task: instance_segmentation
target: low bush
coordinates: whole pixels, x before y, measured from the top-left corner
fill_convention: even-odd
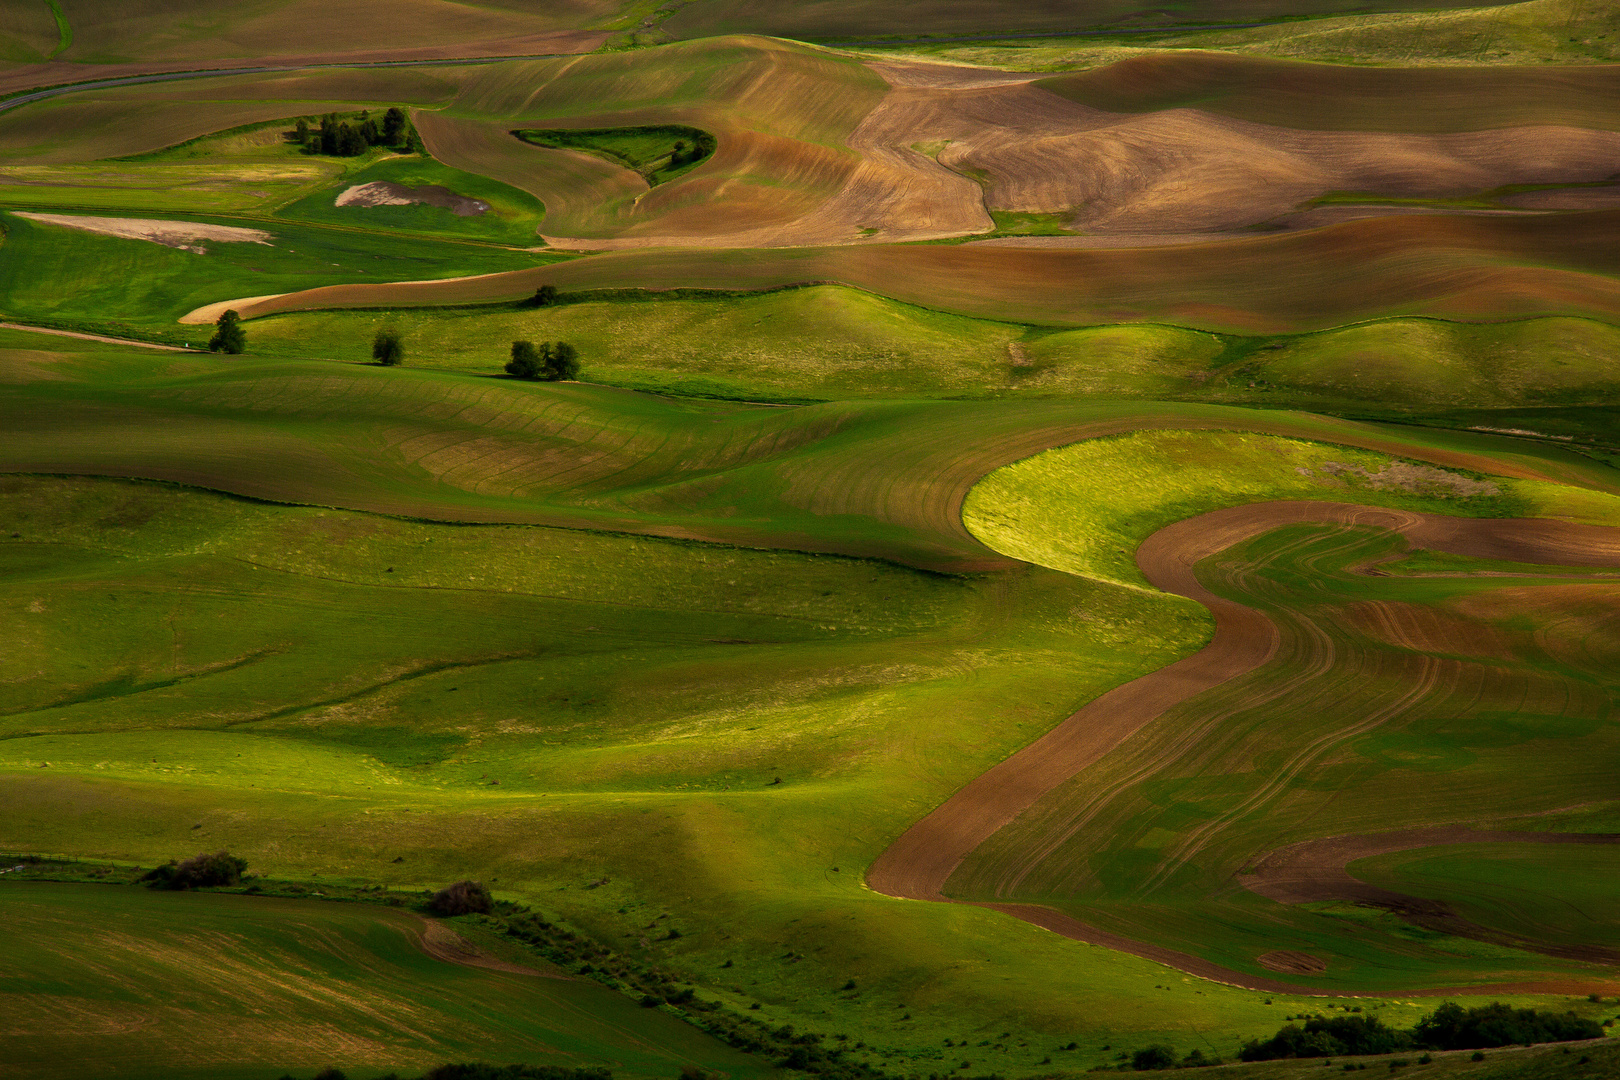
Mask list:
[[[487,888],[478,882],[464,880],[448,886],[434,893],[428,904],[429,909],[433,914],[443,917],[450,917],[468,914],[489,914],[493,909],[493,901]]]
[[[238,885],[248,865],[245,860],[233,856],[223,850],[213,853],[202,853],[177,863],[172,861],[149,872],[142,877],[152,888],[180,890]]]

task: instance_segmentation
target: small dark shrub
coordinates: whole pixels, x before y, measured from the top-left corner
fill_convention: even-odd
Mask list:
[[[1470,1061],[1483,1061],[1485,1058],[1485,1054],[1481,1051],[1475,1051],[1471,1056]]]
[[[223,851],[213,853],[201,853],[178,863],[172,862],[151,871],[141,878],[154,888],[180,890],[237,885],[248,863]]]
[[[445,887],[434,894],[429,902],[429,909],[433,914],[446,917],[475,913],[488,914],[493,908],[492,898],[486,887],[478,882],[464,880]]]
[[[1131,1058],[1131,1067],[1137,1071],[1147,1071],[1168,1069],[1174,1067],[1176,1063],[1174,1052],[1169,1046],[1157,1044],[1136,1051]]]
[[[313,1080],[347,1080],[346,1074],[335,1067],[329,1066],[316,1073]]]
[[[558,291],[554,285],[546,284],[538,288],[530,301],[530,306],[537,307],[549,307],[557,304],[559,297]]]

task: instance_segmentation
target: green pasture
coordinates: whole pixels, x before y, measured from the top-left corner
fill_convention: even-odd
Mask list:
[[[1620,19],[1612,8],[1576,0],[1529,0],[1515,4],[1422,11],[1414,10],[1292,19],[1261,26],[1205,30],[1191,33],[1167,27],[1161,33],[1136,33],[1114,37],[1030,38],[967,42],[912,43],[864,46],[860,51],[882,56],[917,56],[1014,70],[1045,71],[1087,69],[1160,50],[1195,48],[1309,61],[1382,65],[1580,63],[1611,62],[1620,57]]]
[[[904,303],[856,289],[830,285],[757,293],[582,293],[548,310],[509,306],[287,313],[250,322],[252,348],[267,354],[368,360],[370,336],[385,322],[404,332],[416,366],[472,372],[498,371],[512,339],[568,340],[580,348],[588,379],[629,388],[697,396],[814,400],[878,397],[1117,397],[1253,403],[1395,415],[1443,408],[1572,405],[1608,401],[1619,388],[1620,329],[1592,319],[1552,318],[1481,324],[1395,318],[1312,334],[1245,338],[1152,323],[1061,329],[979,319]]]
[[[662,125],[596,129],[523,129],[514,133],[526,142],[545,147],[578,150],[598,156],[638,173],[652,186],[674,179],[700,164],[708,155],[675,163],[676,143],[684,143],[683,153],[694,153],[701,139],[713,137],[700,129],[679,125]]]
[[[1604,519],[1613,473],[1557,444],[1193,404],[1044,401],[853,401],[787,408],[664,398],[585,384],[532,384],[497,376],[309,361],[164,353],[8,330],[0,334],[0,349],[18,381],[0,385],[0,465],[11,471],[116,475],[171,480],[283,502],[316,503],[438,519],[560,524],[886,558],[936,569],[977,570],[1010,565],[963,530],[957,509],[962,495],[986,472],[1055,445],[1141,427],[1228,428],[1304,438],[1429,460],[1436,458],[1554,483],[1512,487],[1514,496],[1582,519]]]
[[[228,847],[267,875],[415,889],[470,875],[639,959],[679,973],[731,1008],[830,1036],[847,1035],[852,1057],[896,1073],[1083,1070],[1148,1041],[1222,1054],[1320,1002],[1208,984],[1119,953],[1079,946],[984,909],[888,900],[861,888],[861,868],[916,816],[1103,690],[1197,648],[1208,625],[1196,608],[1124,586],[1032,566],[995,575],[938,575],[872,561],[523,526],[434,524],[313,507],[275,506],[173,487],[106,480],[13,476],[0,489],[0,607],[17,628],[0,670],[17,705],[0,720],[0,846],[148,864],[200,848]],[[1350,942],[1360,978],[1422,981],[1443,949],[1453,979],[1564,971],[1555,961],[1447,940],[1413,954],[1396,919],[1374,927],[1312,912],[1314,942]],[[195,396],[206,384],[232,385],[230,362],[151,353],[165,396],[203,406],[192,427],[230,400]],[[693,425],[790,411],[648,401],[635,424],[683,416]],[[121,351],[89,346],[77,353],[11,352],[9,361],[82,376]],[[235,466],[296,467],[239,440],[203,434]],[[304,439],[342,413],[379,423],[352,406],[318,405],[296,423]],[[1206,931],[1194,914],[1148,907],[1167,936]],[[1432,1002],[1389,1000],[1388,1020],[1408,1025]],[[257,393],[286,393],[297,382],[256,369]],[[429,387],[457,377],[386,373]]]
[[[346,174],[337,182],[280,207],[275,213],[280,217],[357,229],[461,238],[528,248],[542,244],[536,233],[545,214],[545,206],[532,195],[506,184],[447,166],[427,157],[386,155]],[[450,209],[421,203],[409,205],[337,206],[336,199],[351,187],[376,182],[390,182],[407,187],[439,186],[461,196],[481,200],[490,206],[486,213],[460,216]]]
[[[1349,870],[1360,879],[1409,895],[1443,900],[1475,922],[1527,938],[1577,946],[1594,945],[1612,948],[1620,944],[1620,913],[1613,884],[1620,869],[1620,847],[1495,843],[1431,848],[1390,854],[1353,862]],[[1546,738],[1571,733],[1572,724],[1559,733],[1533,718],[1502,717],[1495,726],[1501,733],[1495,741],[1524,742],[1525,736]]]
[[[195,893],[159,893],[123,886],[3,880],[0,895],[7,915],[0,1041],[10,1073],[35,1077],[157,1077],[266,1078],[336,1066],[359,1078],[395,1071],[411,1075],[451,1059],[612,1068],[617,1075],[666,1079],[685,1067],[700,1066],[740,1078],[770,1074],[768,1064],[731,1050],[663,1012],[638,1008],[632,1000],[588,980],[537,977],[459,966],[431,958],[416,945],[424,923],[417,915],[372,905]]]
[[[197,345],[205,343],[207,330],[177,326],[178,318],[197,307],[217,301],[346,282],[432,279],[502,271],[543,264],[563,257],[445,240],[394,236],[378,231],[187,214],[182,220],[258,229],[271,234],[271,242],[207,242],[204,255],[143,240],[118,238],[4,213],[0,221],[6,231],[0,254],[0,310],[14,318],[114,329],[124,326]]]

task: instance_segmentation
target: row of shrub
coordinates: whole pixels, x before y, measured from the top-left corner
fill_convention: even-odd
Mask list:
[[[1569,1013],[1563,1015],[1540,1013],[1533,1009],[1517,1009],[1499,1002],[1467,1009],[1447,1001],[1409,1030],[1394,1029],[1373,1016],[1355,1015],[1310,1018],[1304,1025],[1288,1024],[1267,1041],[1251,1040],[1241,1050],[1242,1061],[1259,1061],[1286,1058],[1318,1058],[1392,1053],[1412,1049],[1445,1050],[1474,1049],[1600,1038],[1604,1033],[1598,1022]]]

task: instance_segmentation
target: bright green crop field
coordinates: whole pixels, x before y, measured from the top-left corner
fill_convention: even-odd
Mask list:
[[[626,1076],[667,1077],[694,1065],[745,1077],[766,1073],[760,1064],[589,980],[516,974],[455,965],[429,957],[415,944],[424,927],[416,915],[372,905],[222,895],[154,893],[129,887],[20,881],[0,884],[8,925],[4,983],[0,985],[8,1073],[28,1076],[255,1077],[266,1074],[256,1059],[270,1053],[301,1074],[362,1057],[370,1066],[356,1075],[419,1071],[448,1060],[501,1060],[565,1066],[606,1066]]]
[[[1186,4],[1154,14],[1021,0],[990,17],[975,3],[761,5],[749,0],[532,5],[275,1],[233,14],[0,2],[0,92],[121,69],[120,58],[281,57],[291,70],[91,88],[0,111],[0,456],[0,1080],[414,1076],[450,1060],[609,1069],[618,1080],[1081,1080],[1156,1044],[1256,1080],[1327,1075],[1322,1059],[1232,1065],[1243,1044],[1310,1016],[1358,1013],[1404,1029],[1451,997],[1619,1020],[1614,843],[1447,842],[1354,860],[1344,880],[1407,899],[1280,901],[1250,886],[1267,856],[1294,843],[1417,828],[1620,835],[1620,567],[1541,564],[1510,544],[1470,557],[1423,550],[1371,524],[1294,524],[1255,534],[1196,564],[1199,583],[1277,628],[1268,658],[1164,709],[1013,814],[947,873],[938,901],[896,899],[869,869],[912,826],[1102,696],[1218,642],[1211,608],[1152,587],[1137,554],[1158,531],[1211,511],[1282,499],[1479,519],[1554,518],[1601,552],[1620,523],[1620,332],[1604,181],[1524,184],[1592,206],[1350,223],[1201,245],[1062,251],[1073,215],[1033,175],[1061,137],[1027,138],[1032,172],[993,222],[1012,247],[883,239],[884,221],[933,221],[929,198],[964,198],[980,221],[976,160],[1030,117],[1131,115],[1130,135],[1196,157],[1187,121],[1259,140],[1311,203],[1304,142],[1260,128],[1431,133],[1505,155],[1482,128],[1565,123],[1543,156],[1582,178],[1613,155],[1611,13],[1553,0],[1482,10],[1338,14],[1335,3]],[[1620,1068],[1612,1041],[1365,1060],[1378,1074],[1495,1080],[1595,1080]],[[431,153],[310,156],[287,139],[297,116],[406,107]],[[1035,83],[959,67],[867,65],[867,56],[752,33],[894,36],[883,56],[996,62],[1056,76]],[[173,894],[138,885],[143,868],[222,849],[248,861],[239,886]],[[502,371],[514,340],[575,345],[580,379],[526,382]],[[305,54],[350,25],[343,49],[445,49],[472,64],[337,65]],[[436,921],[426,897],[463,879],[488,885],[495,912]],[[987,904],[1039,904],[1083,922],[1119,948],[1064,937]],[[1079,28],[1094,21],[1150,35],[984,42],[903,39]],[[205,352],[212,307],[235,301],[249,315],[243,354]],[[1489,210],[1466,176],[1424,210]],[[379,330],[401,336],[403,366],[371,362]],[[950,140],[902,146],[910,118]],[[674,141],[703,138],[704,159],[673,163]],[[1194,32],[1176,22],[1266,22]]]

